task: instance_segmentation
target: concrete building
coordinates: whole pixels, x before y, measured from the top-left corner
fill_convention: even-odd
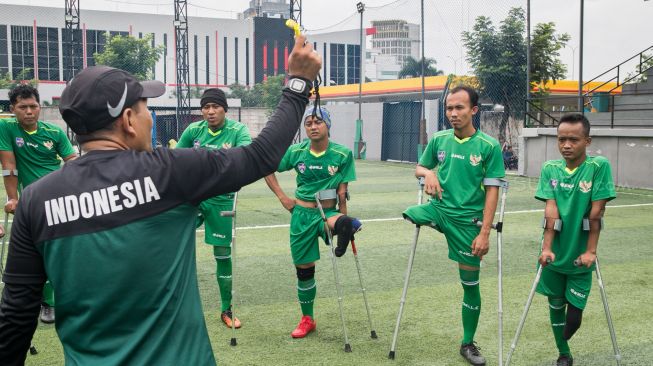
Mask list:
[[[248,8],[241,14],[244,19],[256,17],[282,18],[287,19],[289,18],[289,4],[287,0],[269,0],[265,1],[261,0],[250,0]]]
[[[378,20],[371,22],[375,32],[372,36],[372,49],[377,50],[380,54],[394,56],[397,64],[403,65],[406,58],[411,56],[415,59],[419,59],[420,27],[418,24],[413,24],[403,20]]]

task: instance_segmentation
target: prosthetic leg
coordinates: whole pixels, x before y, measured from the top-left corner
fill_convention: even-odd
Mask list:
[[[233,207],[231,211],[221,211],[219,216],[226,217],[232,217],[232,228],[231,249],[232,271],[232,289],[231,293],[232,297],[231,303],[232,319],[231,325],[232,331],[232,337],[230,343],[231,346],[236,346],[237,344],[235,323],[235,288],[234,284],[235,272],[234,270],[235,268],[236,240],[236,210],[237,204],[238,192],[234,192]]]
[[[337,195],[335,190],[325,190],[317,193],[315,195],[317,207],[321,215],[323,222],[325,231],[327,235],[327,243],[330,247],[330,255],[334,274],[338,303],[344,338],[344,351],[348,353],[352,351],[348,336],[343,306],[343,292],[342,290],[335,252],[335,244],[333,241],[333,236],[328,226],[327,219],[320,200],[337,199]]]
[[[495,186],[500,187],[501,191],[499,218],[498,222],[492,225],[492,229],[495,229],[497,233],[497,260],[498,282],[498,357],[499,365],[503,365],[503,306],[502,267],[502,232],[505,209],[506,198],[509,185],[508,181],[503,179],[491,178],[487,178],[483,180],[484,186]],[[476,225],[482,227],[482,221],[476,220]]]
[[[404,307],[406,300],[407,292],[415,255],[419,234],[420,230],[420,226],[416,224],[413,242],[409,257],[408,266],[405,275],[403,290],[396,322],[390,351],[388,357],[390,359],[394,359],[399,330]],[[422,204],[424,183],[424,178],[419,178],[418,181],[419,186],[417,204]]]

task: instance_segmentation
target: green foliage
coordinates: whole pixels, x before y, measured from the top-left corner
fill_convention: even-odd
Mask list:
[[[256,84],[250,89],[240,84],[232,84],[229,86],[231,93],[227,96],[230,98],[241,99],[241,107],[265,107],[270,115],[274,111],[281,99],[282,92],[284,85],[285,75],[281,75],[273,76],[269,76],[265,82]]]
[[[646,70],[653,68],[653,54],[643,53],[640,61],[635,68],[635,71],[630,73],[626,76],[626,80],[631,79],[628,83],[639,83],[647,81],[647,77]]]
[[[404,65],[397,76],[401,79],[404,78],[416,77],[420,77],[422,74],[422,65],[424,62],[424,76],[432,76],[443,75],[443,70],[438,70],[436,66],[437,62],[434,58],[423,58],[419,61],[410,56],[405,59]]]
[[[27,80],[27,75],[31,73],[33,69],[27,68],[23,69],[17,74],[15,79],[12,78],[9,72],[5,73],[0,76],[0,89],[12,89],[17,86],[21,84],[28,84],[37,87],[38,85],[38,80],[34,79]]]
[[[551,80],[555,83],[558,80],[565,77],[567,70],[566,66],[559,59],[560,55],[559,51],[563,48],[571,38],[569,34],[565,33],[561,34],[556,34],[555,23],[550,22],[548,23],[540,23],[536,25],[532,35],[531,48],[531,78],[532,82],[544,84],[546,81]]]
[[[131,73],[140,80],[152,79],[153,75],[152,70],[156,63],[160,58],[163,52],[163,46],[151,47],[152,39],[152,35],[148,35],[141,39],[136,38],[132,36],[111,35],[107,33],[107,40],[104,51],[99,53],[94,54],[95,61],[97,65],[105,65],[125,70]]]

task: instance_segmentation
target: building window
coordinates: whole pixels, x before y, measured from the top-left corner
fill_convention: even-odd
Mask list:
[[[205,51],[206,49],[205,56],[205,65],[206,63],[205,70],[206,84],[208,85],[210,81],[209,71],[210,69],[210,57],[209,59],[210,54],[209,49],[210,51],[209,44],[209,36],[205,36]]]
[[[32,26],[11,26],[12,58],[12,75],[15,79],[20,73],[24,71],[23,78],[28,79],[34,79],[34,65],[33,30]]]
[[[330,44],[330,51],[331,52],[330,59],[330,81],[335,82],[335,85],[344,85],[346,82],[345,73],[346,75],[345,52],[345,44]]]
[[[7,25],[0,25],[0,75],[3,75],[9,73],[8,62],[8,46],[7,29]]]
[[[83,68],[83,58],[82,35],[82,29],[77,29],[70,31],[66,29],[62,29],[62,48],[63,74],[64,80],[71,80],[75,74]]]
[[[37,42],[38,78],[41,80],[59,80],[59,56],[58,41],[59,37],[57,28],[37,27]]]
[[[246,38],[245,43],[245,58],[246,56],[245,65],[246,69],[245,72],[246,80],[245,82],[249,87],[250,83],[249,64],[249,38]]]
[[[224,60],[224,76],[223,74],[224,85],[228,85],[228,77],[227,79],[228,65],[228,38],[224,37],[223,41],[223,45],[224,51],[223,50]]]
[[[239,67],[238,52],[238,39],[236,36],[234,41],[235,61],[235,83],[238,84],[239,84],[238,65]]]
[[[198,71],[198,39],[197,35],[194,35],[194,75],[195,85],[199,84],[199,78],[198,80],[199,75]]]
[[[166,83],[167,81],[167,57],[168,53],[167,40],[167,35],[165,32],[163,35],[163,82]]]
[[[360,45],[347,45],[347,83],[351,84],[360,83]]]

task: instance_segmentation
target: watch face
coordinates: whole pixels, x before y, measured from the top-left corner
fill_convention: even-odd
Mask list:
[[[290,79],[288,87],[292,90],[298,92],[302,92],[304,89],[306,85],[306,83],[304,80],[298,79]]]

